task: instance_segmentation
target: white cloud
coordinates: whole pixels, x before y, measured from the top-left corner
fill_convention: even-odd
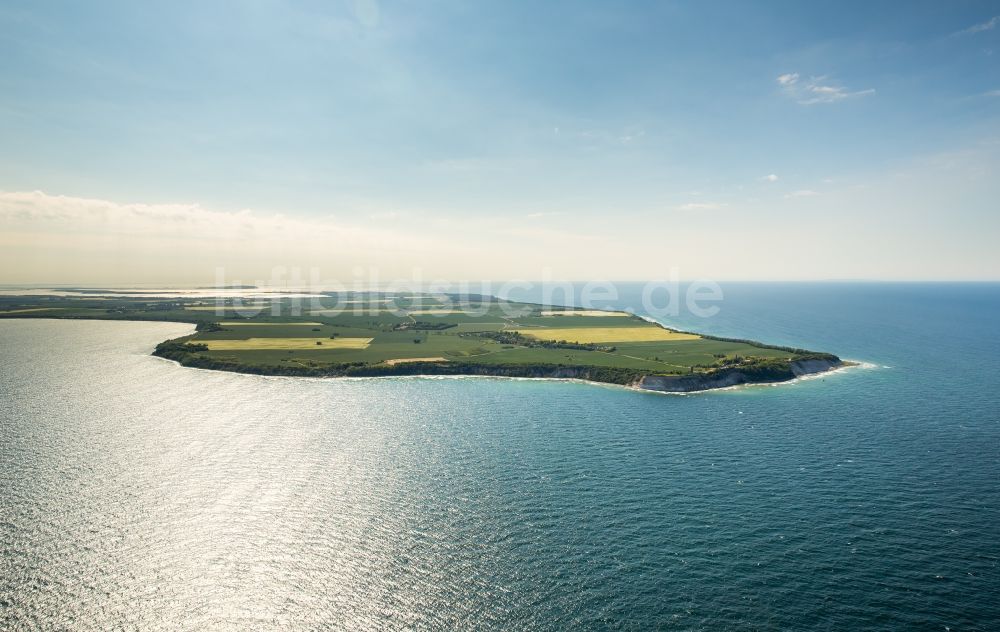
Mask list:
[[[871,95],[875,93],[875,89],[868,89],[853,91],[829,81],[825,76],[813,77],[800,82],[798,73],[791,73],[778,76],[776,80],[786,95],[803,105],[809,105],[838,102],[843,100]]]
[[[403,246],[386,232],[338,223],[329,218],[294,218],[279,213],[267,214],[246,210],[230,212],[208,210],[197,204],[159,204],[121,203],[104,200],[47,194],[41,191],[25,192],[0,192],[0,220],[15,226],[29,224],[81,235],[93,234],[121,236],[191,237],[202,240],[219,237],[232,241],[280,240],[290,238],[312,241],[335,237],[354,247],[392,242]],[[402,241],[413,241],[408,236]]]
[[[852,92],[841,86],[817,85],[812,85],[807,87],[809,95],[805,98],[799,100],[799,103],[806,105],[821,103],[831,103],[850,98],[859,97],[870,95],[875,93],[875,89],[868,89]]]
[[[998,90],[992,90],[985,93],[985,96],[996,97],[1000,97],[1000,89],[996,89]]]
[[[718,210],[724,208],[727,204],[719,203],[686,203],[676,207],[677,210],[686,211]]]
[[[617,248],[613,228],[574,220],[575,229],[544,227],[545,221],[512,223],[509,216],[459,217],[400,209],[346,209],[339,215],[285,214],[249,210],[217,211],[194,204],[140,204],[30,192],[0,192],[0,283],[169,283],[203,283],[213,280],[216,268],[223,267],[231,280],[246,282],[269,279],[276,269],[297,270],[309,275],[315,269],[325,280],[344,281],[352,269],[374,269],[384,281],[412,278],[414,274],[451,279],[500,277],[538,278],[539,271],[555,261],[585,278],[607,273],[606,264],[593,257],[594,243]],[[554,216],[562,211],[550,211],[543,216]]]
[[[818,191],[810,190],[798,190],[789,193],[784,196],[786,198],[812,197],[821,195]]]
[[[984,22],[972,26],[957,33],[957,35],[964,34],[972,34],[980,32],[992,30],[1000,24],[1000,16],[995,16]]]
[[[363,264],[393,261],[401,257],[419,257],[425,252],[435,252],[449,244],[435,235],[406,233],[402,227],[384,228],[385,220],[371,225],[345,223],[333,217],[295,216],[246,210],[232,212],[209,210],[197,204],[154,204],[126,203],[33,192],[0,192],[0,265],[8,269],[20,258],[25,276],[30,268],[45,278],[83,279],[93,272],[105,278],[134,275],[137,283],[146,274],[164,274],[173,269],[179,278],[192,273],[208,278],[216,265],[255,271],[266,265],[324,266],[332,269],[357,262]]]
[[[769,174],[769,175],[762,177],[762,180],[773,183],[779,180],[779,177],[775,174]]]

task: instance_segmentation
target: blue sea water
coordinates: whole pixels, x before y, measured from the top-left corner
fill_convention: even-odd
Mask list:
[[[681,314],[671,325],[833,352],[871,366],[790,384],[673,397],[577,383],[467,378],[325,380],[257,377],[187,369],[147,355],[156,341],[188,331],[178,324],[29,320],[0,322],[0,626],[4,629],[366,629],[991,630],[1000,626],[1000,288],[995,284],[829,284],[725,284],[721,313],[707,320]],[[640,287],[628,286],[614,304],[635,307]]]

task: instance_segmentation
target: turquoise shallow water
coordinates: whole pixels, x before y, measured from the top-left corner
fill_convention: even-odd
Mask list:
[[[187,330],[184,325],[33,320],[0,321],[0,629],[273,629],[277,628],[564,629],[995,629],[1000,618],[1000,291],[997,285],[728,285],[722,313],[704,322],[680,316],[674,324],[836,352],[877,365],[799,383],[686,396],[664,396],[575,383],[475,379],[310,380],[245,376],[185,369],[148,355],[155,342]],[[618,304],[626,307],[638,290],[625,288]]]

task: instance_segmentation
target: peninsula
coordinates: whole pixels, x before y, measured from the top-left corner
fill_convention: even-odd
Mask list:
[[[325,377],[415,375],[468,375],[576,379],[629,386],[652,391],[687,392],[755,383],[775,383],[844,366],[844,361],[832,354],[673,330],[630,313],[512,302],[484,295],[359,292],[323,293],[306,297],[283,293],[265,297],[209,296],[210,292],[153,293],[105,291],[68,291],[60,295],[0,296],[0,318],[55,318],[191,322],[197,328],[193,334],[160,343],[153,353],[185,366],[266,375]]]

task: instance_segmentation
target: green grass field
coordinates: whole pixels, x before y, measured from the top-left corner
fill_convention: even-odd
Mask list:
[[[331,339],[309,338],[287,338],[265,337],[259,338],[216,340],[204,340],[203,343],[212,351],[274,350],[291,350],[314,349],[318,347],[337,349],[366,349],[373,338],[341,338]]]

